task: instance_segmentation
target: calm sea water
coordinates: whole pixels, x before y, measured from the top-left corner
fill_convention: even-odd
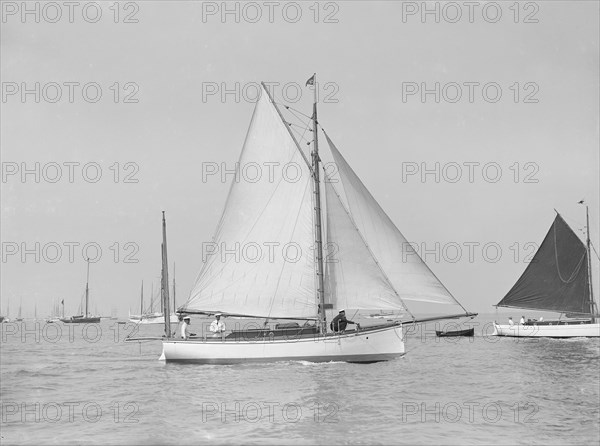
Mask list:
[[[406,339],[407,356],[393,361],[371,364],[285,362],[270,364],[222,366],[167,364],[157,360],[161,352],[160,342],[124,343],[133,325],[117,325],[115,321],[104,321],[98,326],[69,326],[62,324],[2,324],[1,367],[2,444],[448,444],[596,444],[600,441],[599,379],[600,340],[576,338],[571,340],[490,338],[492,316],[476,318],[476,338],[442,339],[434,337],[435,324],[414,331]],[[161,326],[145,326],[137,335],[160,335]]]

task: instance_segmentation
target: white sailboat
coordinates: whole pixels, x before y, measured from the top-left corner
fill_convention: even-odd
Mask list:
[[[146,325],[147,324],[165,324],[164,310],[159,312],[154,312],[152,306],[154,299],[153,292],[151,292],[151,306],[149,311],[144,311],[143,282],[142,283],[140,302],[140,315],[135,315],[129,314],[129,321],[138,324]],[[176,324],[180,321],[175,311],[175,300],[173,300],[173,311],[169,315],[170,324]],[[161,303],[163,302],[161,294],[163,292],[159,290],[159,296],[161,296]]]
[[[587,243],[583,243],[558,212],[550,229],[532,260],[519,279],[507,294],[496,306],[562,313],[567,315],[567,319],[549,320],[528,320],[523,323],[503,324],[494,323],[495,329],[494,334],[498,336],[523,337],[547,337],[560,338],[583,337],[600,337],[600,324],[598,320],[598,310],[593,295],[591,258],[589,230],[589,213],[586,206],[587,228]]]
[[[253,181],[233,181],[212,245],[219,251],[207,257],[188,300],[177,312],[181,313],[209,315],[221,313],[228,318],[260,319],[252,328],[236,330],[217,338],[209,337],[185,340],[176,339],[166,330],[161,359],[169,361],[222,364],[287,360],[373,362],[397,358],[405,354],[403,322],[399,320],[338,332],[330,331],[326,309],[366,311],[402,312],[407,322],[419,322],[404,303],[411,301],[458,307],[455,311],[428,320],[474,316],[462,307],[417,254],[350,167],[326,134],[326,138],[339,173],[335,180],[323,170],[319,154],[316,91],[311,120],[311,155],[306,155],[263,83],[239,160],[239,166],[275,166],[272,172]],[[263,328],[263,319],[285,319],[299,321]],[[241,255],[230,255],[233,247],[240,247]],[[335,249],[324,252],[324,243]],[[325,200],[321,199],[321,188],[325,190]],[[307,84],[315,85],[314,75]]]
[[[18,315],[16,319],[15,320],[16,322],[20,322],[23,321],[22,312],[22,300],[19,306]]]

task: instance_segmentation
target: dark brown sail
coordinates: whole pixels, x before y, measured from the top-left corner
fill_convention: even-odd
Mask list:
[[[519,279],[497,306],[552,311],[563,313],[568,313],[590,314],[590,293],[588,281],[587,250],[584,244],[571,229],[558,213],[551,227],[531,262]]]

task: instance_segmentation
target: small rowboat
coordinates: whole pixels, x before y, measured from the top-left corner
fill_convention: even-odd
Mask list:
[[[474,336],[474,328],[470,328],[470,329],[461,330],[449,331],[437,331],[436,329],[436,335],[439,337],[456,337],[461,336],[470,337]]]

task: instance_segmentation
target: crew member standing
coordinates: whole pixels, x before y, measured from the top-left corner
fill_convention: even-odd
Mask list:
[[[219,319],[223,316],[219,313],[218,313],[214,315],[216,319],[211,323],[210,330],[213,334],[213,337],[220,337],[222,334],[226,329],[225,323]]]
[[[180,329],[181,338],[184,340],[188,339],[191,336],[195,336],[195,333],[193,333],[189,332],[189,325],[191,324],[191,320],[190,316],[186,316],[183,318],[183,322]]]

